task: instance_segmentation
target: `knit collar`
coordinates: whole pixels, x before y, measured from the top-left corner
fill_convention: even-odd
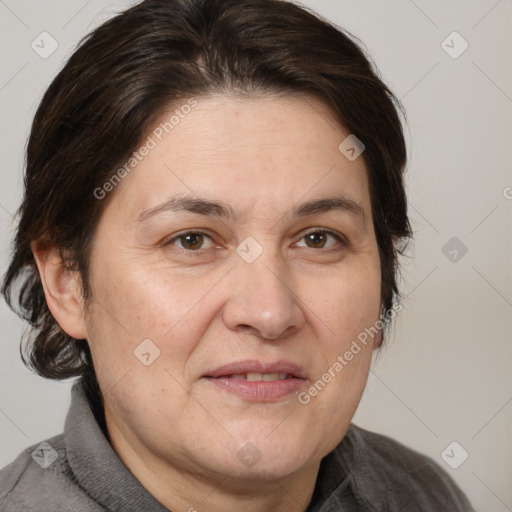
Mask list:
[[[78,483],[91,498],[104,508],[112,512],[148,511],[157,512],[167,512],[166,508],[153,497],[131,473],[119,458],[101,429],[93,414],[83,389],[81,381],[77,381],[73,386],[72,393],[71,405],[65,421],[64,434],[68,461]]]

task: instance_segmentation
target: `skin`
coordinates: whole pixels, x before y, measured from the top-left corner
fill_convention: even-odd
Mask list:
[[[310,387],[350,346],[357,335],[380,319],[380,266],[373,224],[366,166],[362,157],[350,162],[337,148],[349,133],[338,124],[326,104],[309,96],[243,98],[214,95],[198,99],[198,105],[118,184],[97,226],[90,263],[92,299],[87,309],[81,297],[78,275],[64,271],[56,250],[41,244],[32,244],[50,308],[62,328],[76,338],[88,339],[104,400],[108,432],[113,448],[143,486],[170,510],[225,511],[304,511],[311,499],[321,459],[339,443],[347,431],[366,385],[373,350],[380,345],[380,336],[371,341],[306,405],[299,403],[296,392],[271,402],[254,402],[214,387],[201,376],[222,365],[249,358],[267,362],[288,359],[302,366],[307,377],[303,389]],[[140,215],[179,193],[229,203],[237,216],[231,219],[184,212],[165,211],[140,222]],[[295,218],[290,212],[299,203],[332,196],[349,198],[361,207],[364,215],[338,209]],[[151,339],[161,354],[147,367],[133,353],[143,339]],[[254,262],[246,263],[235,250],[250,235],[264,250]],[[262,458],[250,468],[242,463],[236,453],[249,441],[257,448]],[[188,241],[176,236],[199,231],[211,236]],[[347,243],[317,233],[323,229],[340,233]],[[319,241],[310,241],[305,231],[315,231]]]

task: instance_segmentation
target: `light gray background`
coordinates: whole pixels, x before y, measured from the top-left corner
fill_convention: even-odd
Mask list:
[[[411,218],[417,236],[405,262],[401,287],[406,296],[404,311],[395,325],[393,338],[374,366],[364,396],[354,422],[367,429],[386,434],[434,458],[457,480],[479,512],[512,511],[512,277],[512,223],[511,120],[511,30],[512,0],[414,0],[308,0],[306,4],[362,39],[391,89],[402,99],[408,114],[407,135],[411,154],[407,177]],[[0,104],[1,108],[0,143],[0,271],[5,272],[13,229],[12,215],[21,201],[24,146],[35,109],[44,91],[82,35],[134,1],[0,0]],[[2,301],[0,308],[1,341],[0,348],[0,467],[10,462],[23,448],[60,432],[69,402],[70,383],[49,382],[30,374],[19,359],[19,342],[24,326]],[[450,468],[440,454],[455,440],[470,456],[458,469]],[[30,46],[44,30],[50,33],[60,47],[44,60]],[[467,50],[456,59],[446,53],[441,43],[455,30],[470,44]],[[467,247],[467,254],[445,252],[459,261],[451,262],[441,249],[455,236]],[[463,47],[457,36],[446,41],[455,53]],[[462,455],[461,447],[449,452],[454,462]]]

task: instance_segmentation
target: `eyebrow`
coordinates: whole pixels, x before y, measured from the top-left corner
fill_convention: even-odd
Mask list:
[[[222,201],[217,201],[191,197],[188,196],[184,197],[177,196],[170,199],[150,209],[143,211],[138,217],[137,221],[142,223],[159,214],[166,212],[179,212],[183,211],[202,215],[206,216],[210,216],[233,220],[239,217],[231,205]],[[344,197],[328,197],[323,199],[312,200],[295,206],[292,211],[293,217],[303,217],[319,213],[331,211],[341,211],[349,213],[365,222],[365,212],[363,207],[358,203],[351,199]]]

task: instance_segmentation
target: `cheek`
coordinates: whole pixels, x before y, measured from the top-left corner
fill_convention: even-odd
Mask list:
[[[109,261],[95,267],[95,282],[92,290],[93,296],[93,312],[89,320],[92,343],[97,345],[96,350],[129,364],[133,363],[134,351],[143,340],[150,339],[166,358],[171,365],[175,367],[191,353],[214,316],[214,305],[205,298],[216,282],[215,276],[187,277],[176,273],[157,271],[151,266],[121,264],[114,265]]]
[[[136,337],[148,335],[148,325],[157,331],[164,329],[172,320],[169,316],[171,309],[170,293],[173,291],[161,281],[150,280],[138,265],[128,265],[123,262],[116,264],[112,261],[106,260],[97,263],[95,267],[95,278],[93,290],[93,295],[98,305],[103,307],[103,315],[99,315],[109,323],[113,324],[116,329],[124,329],[127,333]]]
[[[311,316],[323,333],[318,338],[321,365],[317,366],[312,385],[307,392],[309,396],[305,396],[304,400],[311,400],[311,404],[322,411],[317,413],[323,415],[328,431],[341,432],[346,428],[356,409],[365,387],[372,359],[374,337],[377,333],[374,329],[380,317],[380,267],[373,262],[360,271],[353,267],[345,272],[341,272],[322,289],[313,288],[309,289]]]
[[[334,275],[320,287],[313,282],[309,283],[308,288],[304,290],[304,296],[308,297],[307,304],[315,315],[324,322],[327,330],[335,339],[335,344],[348,343],[362,331],[377,321],[380,314],[381,293],[380,280],[380,270],[378,265],[370,264],[359,270],[349,267]]]

